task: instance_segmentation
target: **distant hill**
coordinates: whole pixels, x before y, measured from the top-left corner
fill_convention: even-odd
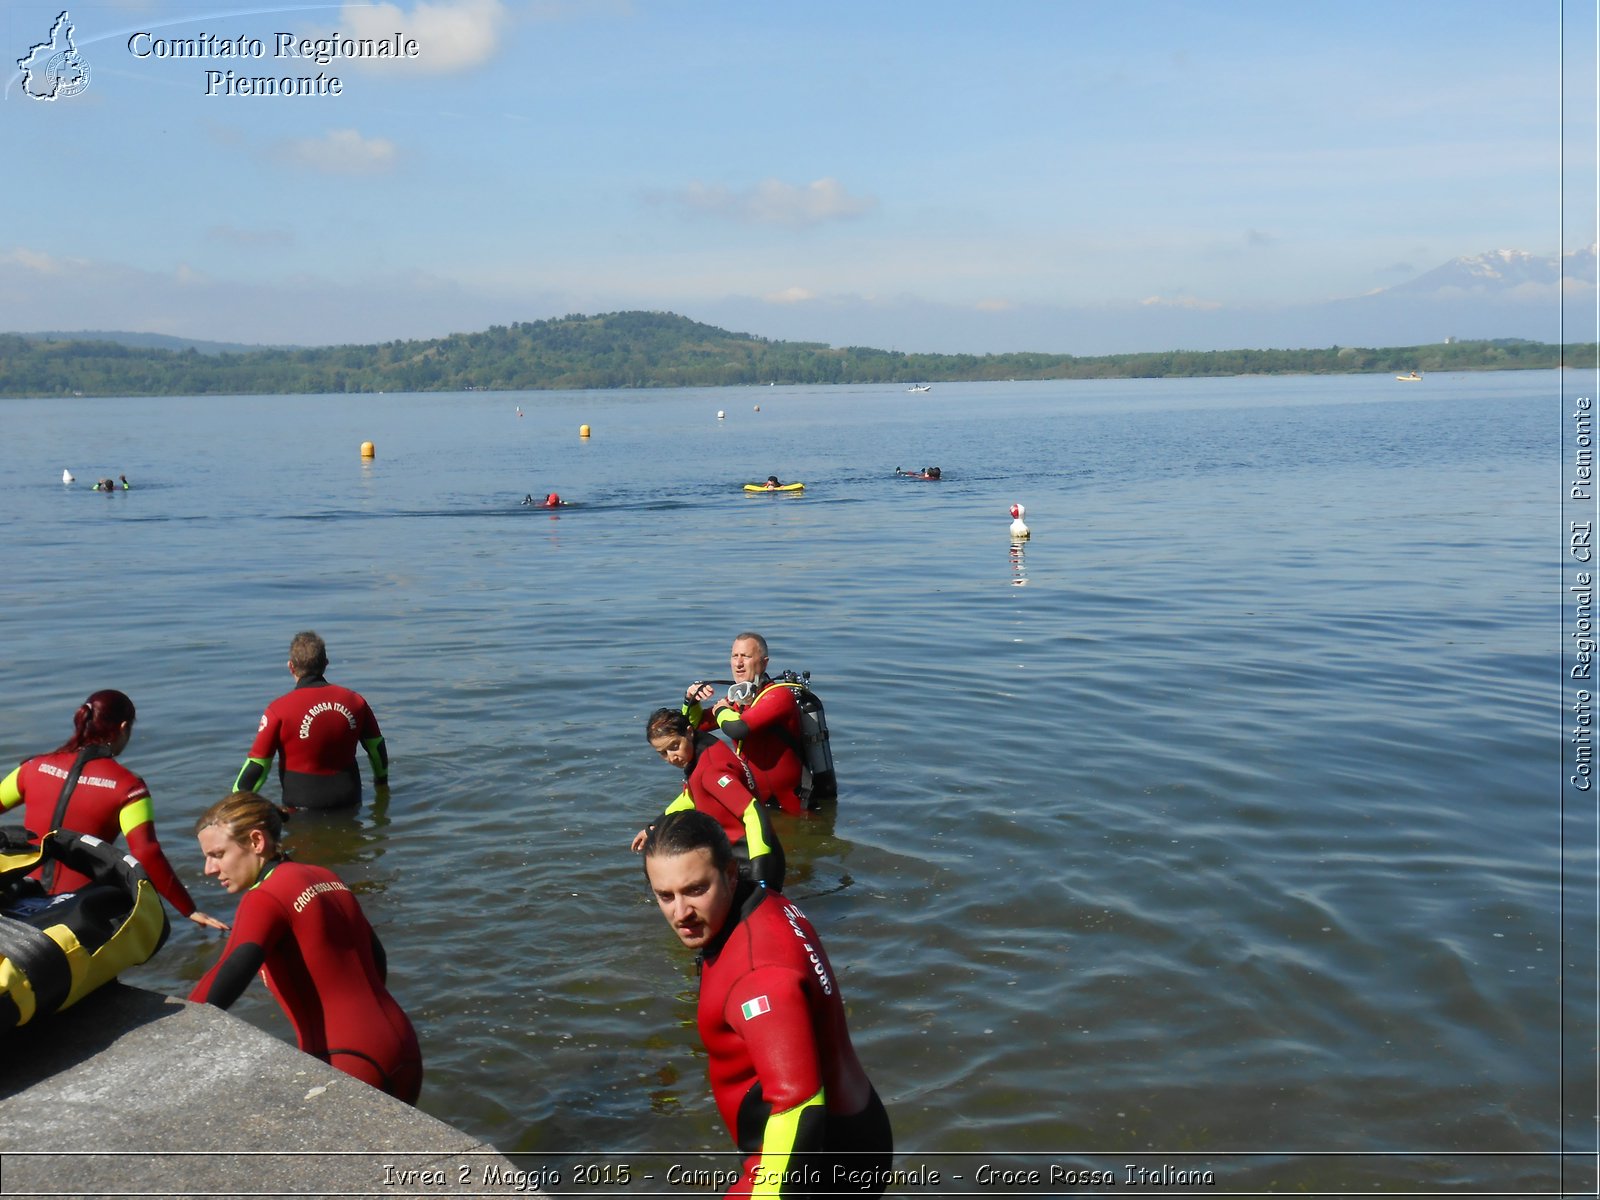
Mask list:
[[[1560,348],[1526,340],[1470,341],[1379,349],[1348,347],[1295,350],[1178,351],[1085,358],[1037,353],[974,355],[909,354],[863,347],[837,348],[820,343],[773,341],[708,325],[668,312],[622,312],[516,324],[438,339],[315,348],[251,348],[203,353],[193,344],[181,349],[130,345],[104,340],[48,340],[13,334],[0,334],[0,396],[103,396],[345,393],[675,387],[764,384],[895,383],[1067,378],[1119,378],[1535,368],[1561,365]],[[1568,346],[1569,361],[1594,363],[1595,346]]]
[[[153,333],[114,331],[80,331],[76,332],[46,331],[20,334],[25,338],[38,341],[83,341],[104,342],[132,347],[164,349],[178,351],[193,349],[202,354],[240,353],[272,348],[256,344],[225,343],[183,338]]]

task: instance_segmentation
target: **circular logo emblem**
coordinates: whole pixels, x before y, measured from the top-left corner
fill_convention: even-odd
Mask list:
[[[90,80],[90,69],[75,52],[62,51],[52,56],[46,65],[46,75],[56,81],[55,96],[62,98],[78,95],[86,89]]]

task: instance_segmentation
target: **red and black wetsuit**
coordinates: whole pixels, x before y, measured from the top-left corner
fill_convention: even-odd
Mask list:
[[[784,855],[765,808],[754,793],[755,782],[746,765],[727,744],[705,732],[695,735],[696,757],[685,771],[685,789],[665,808],[668,813],[691,807],[714,817],[720,823],[735,851],[748,865],[742,864],[741,875],[774,890],[782,890],[786,865]]]
[[[120,829],[130,850],[160,894],[184,917],[193,913],[196,907],[186,888],[173,871],[156,838],[151,797],[143,780],[108,755],[85,760],[63,817],[57,823],[55,814],[63,784],[79,754],[75,750],[29,758],[0,783],[0,811],[24,802],[24,826],[37,838],[58,826],[114,843]],[[52,896],[77,890],[90,882],[88,877],[58,862],[46,892]]]
[[[714,727],[732,739],[740,758],[749,764],[757,784],[757,791],[762,799],[776,803],[783,811],[798,815],[806,806],[798,792],[802,779],[802,726],[800,710],[793,689],[764,677],[759,691],[747,706],[730,704],[702,717],[699,704],[686,705],[685,712],[692,724],[703,728]]]
[[[278,753],[283,805],[292,808],[333,808],[359,804],[362,784],[356,762],[356,749],[365,747],[371,764],[375,785],[385,785],[388,775],[387,751],[378,723],[366,701],[353,690],[328,683],[321,675],[309,675],[299,680],[294,690],[274,700],[265,710],[251,751],[235,783],[235,791],[258,791],[266,778],[274,752]]]
[[[782,895],[742,883],[729,922],[703,953],[697,1020],[708,1057],[711,1086],[721,1116],[745,1158],[742,1178],[727,1195],[788,1197],[838,1193],[865,1197],[881,1194],[892,1163],[893,1145],[888,1116],[853,1050],[837,981],[816,933],[801,911]],[[847,1185],[849,1171],[870,1182]]]
[[[422,1081],[421,1053],[412,1024],[384,985],[386,963],[382,947],[350,889],[328,869],[280,859],[267,865],[258,881],[242,896],[223,955],[191,992],[189,1000],[229,1008],[258,971],[293,1025],[299,1049],[410,1104],[416,1101]]]

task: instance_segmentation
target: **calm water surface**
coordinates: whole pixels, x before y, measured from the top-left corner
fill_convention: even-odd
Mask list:
[[[949,1175],[1000,1155],[1119,1169],[1127,1161],[1213,1167],[1217,1191],[1542,1191],[1592,1185],[1591,1160],[1550,1153],[1593,1148],[1593,895],[1563,909],[1560,790],[1560,376],[1511,371],[1398,384],[1388,377],[944,385],[923,396],[888,388],[0,402],[7,700],[0,726],[3,762],[57,745],[85,694],[112,685],[135,697],[140,729],[123,760],[152,784],[164,845],[204,907],[226,917],[232,902],[203,882],[189,822],[232,783],[265,701],[284,690],[287,639],[308,626],[329,640],[332,679],[361,689],[379,712],[396,766],[386,810],[296,822],[299,855],[334,867],[357,887],[390,952],[392,987],[419,1027],[429,1067],[422,1108],[501,1148],[556,1160],[565,1152],[725,1151],[692,1021],[693,968],[649,900],[627,839],[677,788],[641,735],[645,716],[699,676],[725,676],[728,641],[746,627],[769,636],[775,668],[807,669],[827,706],[842,794],[835,813],[781,823],[794,895],[823,932],[846,991],[859,1050],[891,1110],[902,1167],[935,1162]],[[130,981],[183,995],[217,954],[219,942],[181,921],[166,949]],[[808,483],[804,497],[745,496],[737,485],[773,473]],[[235,1011],[282,1036],[288,1029],[262,988]],[[1011,502],[1024,502],[1034,538],[1016,551],[1007,535]],[[579,503],[555,514],[517,504],[552,489]],[[127,473],[133,492],[90,494],[94,477]],[[930,463],[944,468],[938,484],[892,476]]]

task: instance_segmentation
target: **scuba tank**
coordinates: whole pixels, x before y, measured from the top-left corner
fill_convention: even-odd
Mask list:
[[[800,713],[801,743],[798,749],[802,764],[802,777],[799,792],[807,807],[816,808],[824,801],[837,799],[838,793],[836,776],[829,743],[829,735],[823,703],[809,687],[809,671],[798,674],[792,671],[785,671],[774,677],[774,682],[783,684],[794,691]]]

